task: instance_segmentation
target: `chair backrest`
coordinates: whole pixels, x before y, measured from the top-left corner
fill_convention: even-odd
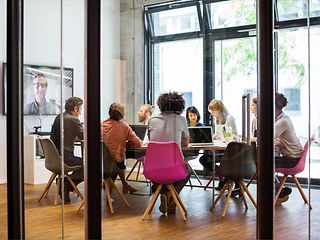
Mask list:
[[[246,178],[251,178],[257,171],[256,163],[255,145],[249,145],[245,143],[237,142],[230,142],[227,147],[222,158],[221,163],[216,172],[217,175],[225,177],[231,180],[236,180]]]
[[[116,168],[115,163],[109,150],[107,146],[102,142],[101,144],[102,154],[101,153],[102,157],[103,168],[102,166],[103,172],[103,178],[106,179],[110,177],[111,177],[112,171],[113,173],[115,166]]]
[[[173,141],[169,142],[155,142],[151,141],[148,145],[146,152],[144,166],[144,173],[145,177],[153,182],[164,184],[171,184],[184,179],[187,177],[187,173],[185,165],[183,156],[181,150],[177,144]]]
[[[303,171],[304,171],[306,158],[308,152],[309,142],[310,141],[307,141],[304,146],[304,149],[302,154],[300,158],[298,163],[294,167],[290,168],[276,168],[275,171],[281,173],[285,175],[294,175],[299,173]]]
[[[61,167],[62,162],[60,154],[59,154],[57,149],[51,139],[47,138],[40,138],[39,140],[41,144],[44,153],[45,159],[45,167],[49,170],[55,173],[61,174],[62,166]]]

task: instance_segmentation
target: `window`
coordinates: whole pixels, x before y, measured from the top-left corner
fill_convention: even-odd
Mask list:
[[[294,112],[300,111],[300,90],[298,89],[290,88],[286,88],[288,89],[284,89],[284,94],[286,97],[288,101],[287,108],[286,106],[285,111],[296,111]]]

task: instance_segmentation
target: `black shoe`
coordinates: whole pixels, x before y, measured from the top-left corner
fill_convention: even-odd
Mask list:
[[[235,197],[239,195],[240,195],[240,190],[238,189],[234,189],[231,194],[231,197]],[[228,195],[227,193],[226,196]]]
[[[220,180],[217,187],[215,187],[215,190],[220,191],[221,191],[223,187],[226,183],[228,181],[224,180]]]
[[[68,188],[65,184],[64,191],[64,203],[70,203],[70,198],[69,193],[70,191],[69,186]]]
[[[284,189],[283,187],[279,195],[279,198],[283,198],[290,195],[292,193],[292,189],[288,187],[284,187]]]

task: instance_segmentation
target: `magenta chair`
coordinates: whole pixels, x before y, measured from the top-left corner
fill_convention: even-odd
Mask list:
[[[285,183],[288,176],[291,175],[303,199],[306,204],[308,204],[308,201],[305,195],[297,178],[295,175],[303,171],[304,171],[306,158],[308,150],[309,144],[309,142],[307,141],[304,146],[304,150],[300,159],[296,166],[295,166],[291,168],[276,168],[275,171],[284,175],[281,180],[280,183],[279,188],[275,195],[275,202],[276,202],[283,187]],[[311,209],[311,204],[310,207]]]
[[[152,210],[162,188],[165,186],[168,188],[173,199],[184,221],[186,221],[186,216],[187,212],[180,198],[173,185],[174,183],[182,180],[187,177],[187,173],[182,153],[178,145],[174,142],[153,142],[151,141],[148,145],[146,152],[145,158],[144,169],[144,174],[146,178],[155,183],[159,184],[142,218],[143,221],[146,217]]]

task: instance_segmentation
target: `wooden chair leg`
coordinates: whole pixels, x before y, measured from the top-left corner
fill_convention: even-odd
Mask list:
[[[241,181],[237,181],[238,185],[239,185],[240,195],[242,199],[246,209],[248,209],[248,205],[244,194],[244,190],[240,182]]]
[[[234,187],[234,181],[231,181],[231,184],[229,186],[228,193],[225,204],[223,210],[221,217],[224,218],[226,213],[227,208],[230,200],[232,191]]]
[[[281,179],[279,187],[275,195],[275,197],[274,204],[275,204],[283,187],[286,181],[287,177],[286,174],[285,177],[284,175],[282,179]]]
[[[311,205],[310,205],[306,196],[305,195],[299,182],[295,175],[292,175],[292,177],[301,195],[303,199],[306,204],[309,204],[309,207],[312,209]]]
[[[75,191],[82,200],[84,199],[83,195],[81,193],[78,189],[77,187],[74,183],[72,179],[71,179],[69,175],[66,175],[66,177],[69,182]]]
[[[179,195],[174,187],[173,186],[173,191],[174,191],[176,195],[178,200],[179,200],[179,202],[185,213],[186,215],[187,213],[187,211],[183,203],[182,202],[181,197],[180,199]]]
[[[111,178],[109,178],[109,182],[112,187],[118,195],[123,201],[128,208],[130,207],[129,203],[128,202],[124,196],[122,192],[120,192],[118,188],[117,188],[115,184]]]
[[[105,187],[106,199],[106,203],[109,207],[110,213],[113,214],[114,212],[113,206],[111,198],[111,194],[109,193],[111,193],[108,181],[108,179],[104,179],[103,182]]]
[[[126,178],[127,181],[138,163],[138,160],[136,160],[135,164],[134,164]]]
[[[224,184],[224,185],[220,192],[218,196],[215,200],[210,208],[210,211],[214,210],[213,209],[224,194],[227,189],[229,188],[229,184],[232,182],[228,181]]]
[[[143,221],[146,217],[151,211],[152,210],[155,203],[163,186],[162,184],[159,184],[152,198],[145,211],[142,218]]]
[[[180,198],[176,195],[176,191],[173,190],[173,188],[174,188],[172,184],[169,185],[167,185],[168,188],[171,194],[171,196],[173,199],[177,207],[180,214],[184,221],[186,221],[187,220],[185,214],[184,210],[180,204],[181,198],[179,202],[178,198]]]
[[[249,190],[242,180],[240,181],[239,182],[241,187],[242,185],[243,190],[245,191],[252,203],[255,207],[256,209],[257,207],[257,206],[256,202],[253,197]]]
[[[58,199],[59,190],[61,186],[61,175],[58,175],[57,182],[55,187],[55,191],[54,206],[55,206],[57,205]]]
[[[45,189],[42,194],[40,198],[38,199],[39,203],[41,201],[43,197],[46,197],[51,186],[54,180],[57,175],[56,173],[52,173],[52,174],[49,180],[46,185]]]
[[[83,207],[85,203],[85,199],[83,199],[80,204],[79,209],[78,207],[78,211],[80,211],[82,207]]]

